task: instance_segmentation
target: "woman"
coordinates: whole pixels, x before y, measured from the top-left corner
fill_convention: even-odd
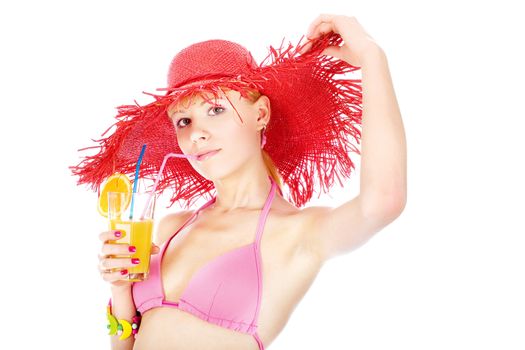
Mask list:
[[[329,65],[333,72],[350,67],[361,67],[363,79],[362,149],[360,194],[339,207],[298,207],[311,197],[313,169],[307,171],[308,177],[301,177],[300,162],[287,167],[296,151],[301,146],[316,150],[324,143],[304,142],[311,134],[320,130],[319,137],[327,134],[319,124],[310,129],[304,124],[300,135],[279,119],[291,120],[281,97],[273,98],[252,87],[243,90],[235,89],[230,73],[228,81],[213,78],[186,79],[184,70],[179,69],[184,50],[172,62],[169,79],[171,92],[212,81],[215,90],[203,89],[200,93],[169,100],[160,98],[148,108],[136,109],[135,120],[159,114],[157,108],[163,108],[174,128],[181,154],[195,156],[204,152],[214,151],[205,157],[191,158],[174,166],[160,189],[174,182],[177,191],[176,198],[189,199],[214,187],[216,195],[197,210],[185,210],[168,215],[160,221],[152,254],[150,277],[145,281],[129,285],[119,272],[110,273],[108,268],[117,268],[124,272],[133,265],[130,259],[110,259],[110,254],[129,254],[127,247],[109,244],[108,240],[117,238],[115,230],[100,234],[102,245],[99,268],[103,279],[111,284],[113,314],[117,319],[130,320],[135,316],[142,316],[135,336],[122,340],[112,336],[112,349],[266,349],[282,330],[295,306],[305,294],[325,261],[355,249],[401,214],[406,200],[406,146],[401,118],[390,78],[385,54],[354,17],[323,14],[313,21],[306,35],[311,40],[299,49],[306,63],[310,57],[324,55],[338,58]],[[333,120],[345,115],[354,119],[336,119],[342,122],[333,129],[357,137],[355,128],[347,126],[352,122],[359,122],[361,114],[353,114],[340,103],[337,113],[328,113]],[[348,170],[353,166],[346,154],[337,153],[338,149],[349,150],[348,143],[336,145],[329,141],[333,157],[319,157],[317,167],[335,158]],[[106,139],[105,152],[127,143],[130,135],[117,132],[111,142]],[[313,91],[314,105],[333,102],[329,94],[323,99],[323,91],[335,86],[323,80],[324,89]],[[86,170],[86,166],[76,168],[86,182],[99,183],[103,176],[99,173],[82,173],[78,169]],[[349,104],[360,102],[360,92],[340,89]],[[282,197],[282,181],[289,186],[294,204]],[[176,171],[189,173],[200,182],[194,187]],[[319,167],[316,174],[336,176],[335,170]],[[223,56],[218,54],[208,68],[197,68],[215,70]],[[323,117],[322,113],[314,116],[304,116],[310,124]],[[323,45],[336,42],[331,35],[344,39],[344,45]],[[124,164],[114,160],[112,170],[124,168]],[[345,81],[337,86],[350,88],[356,84]],[[120,131],[125,129],[130,120],[121,120]],[[303,97],[298,103],[313,104]],[[303,68],[301,58],[293,62]],[[267,136],[268,152],[264,151]],[[278,74],[279,64],[272,73]],[[281,142],[279,149],[271,148]],[[331,183],[326,176],[323,183]]]

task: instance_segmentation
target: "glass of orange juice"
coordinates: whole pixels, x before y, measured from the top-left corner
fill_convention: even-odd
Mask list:
[[[135,252],[128,255],[113,255],[114,258],[126,258],[124,259],[136,258],[140,259],[140,263],[132,267],[128,268],[128,274],[125,279],[132,281],[142,281],[148,278],[151,252],[156,196],[149,193],[135,193],[132,198],[132,193],[126,192],[108,192],[108,208],[109,230],[119,230],[122,234],[121,238],[109,242],[116,244],[127,244],[136,248]]]

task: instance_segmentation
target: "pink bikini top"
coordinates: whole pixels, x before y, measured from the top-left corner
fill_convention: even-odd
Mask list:
[[[193,275],[177,303],[166,301],[161,280],[161,262],[166,249],[171,241],[190,221],[195,219],[199,212],[215,202],[215,196],[200,208],[162,245],[160,253],[151,256],[150,273],[147,280],[133,283],[132,288],[133,300],[138,311],[142,314],[150,309],[157,307],[174,307],[190,313],[201,319],[222,327],[252,335],[256,340],[260,350],[265,348],[257,333],[257,324],[262,292],[262,266],[260,252],[260,242],[268,213],[275,194],[276,186],[274,180],[270,177],[272,184],[270,192],[260,215],[255,240],[250,244],[239,247],[219,256],[205,265]]]

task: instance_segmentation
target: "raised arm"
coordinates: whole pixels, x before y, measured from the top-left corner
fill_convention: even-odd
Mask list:
[[[362,75],[363,104],[361,150],[360,192],[358,196],[338,207],[312,207],[305,209],[305,219],[309,228],[305,234],[305,245],[314,250],[325,259],[348,252],[361,245],[400,215],[405,206],[407,189],[406,172],[406,142],[404,129],[389,70],[386,54],[364,30],[354,17],[327,15],[321,15],[311,24],[309,38],[332,30],[340,34],[346,44],[341,47],[329,47],[324,53],[343,59],[353,65],[361,67]]]

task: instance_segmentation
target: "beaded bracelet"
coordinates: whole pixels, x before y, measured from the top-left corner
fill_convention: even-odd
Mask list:
[[[123,340],[128,338],[132,333],[135,338],[138,331],[140,325],[141,317],[138,314],[132,318],[132,322],[127,321],[123,319],[117,319],[111,312],[111,300],[110,298],[107,308],[107,319],[109,323],[106,328],[110,330],[109,331],[108,335],[120,335],[119,340]]]

